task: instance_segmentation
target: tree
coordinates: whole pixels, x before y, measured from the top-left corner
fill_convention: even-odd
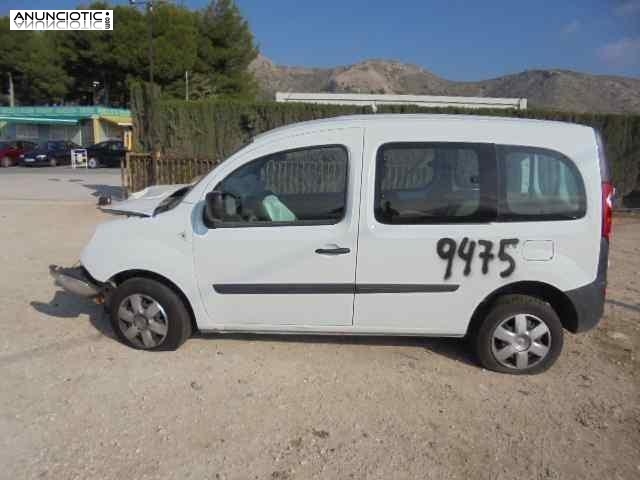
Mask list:
[[[67,100],[84,104],[93,103],[94,82],[99,82],[97,89],[98,97],[104,104],[125,105],[128,97],[127,77],[137,78],[141,75],[147,62],[145,33],[147,26],[144,16],[137,10],[129,7],[117,6],[114,9],[114,31],[76,31],[54,32],[58,39],[59,48],[64,58],[65,69],[73,79],[73,86]],[[112,8],[103,2],[94,2],[87,8],[96,9]]]
[[[2,72],[2,85],[8,84],[10,74],[14,86],[16,102],[26,104],[35,104],[40,103],[53,104],[62,102],[68,90],[71,80],[64,69],[62,59],[56,45],[55,39],[50,32],[11,31],[8,17],[1,17],[0,22],[0,72]]]
[[[161,4],[154,8],[153,20],[155,67],[155,81],[164,87],[170,87],[175,83],[182,83],[186,71],[192,71],[197,60],[198,29],[197,14],[186,9],[168,4]],[[184,90],[176,96],[184,97]]]
[[[164,97],[184,98],[185,86],[184,77],[187,70],[192,80],[191,97],[195,99],[225,96],[253,98],[257,90],[256,82],[246,68],[258,53],[252,33],[233,0],[212,1],[206,10],[196,12],[172,4],[156,2],[151,19],[148,11],[123,5],[111,6],[106,1],[94,1],[86,9],[114,9],[113,31],[72,31],[18,32],[9,30],[9,18],[0,17],[0,92],[6,91],[9,78],[14,80],[17,99],[24,103],[57,103],[92,104],[95,98],[102,104],[121,106],[128,105],[131,82],[147,79],[149,70],[149,27],[153,21],[154,80],[163,90]]]
[[[207,76],[216,95],[227,95],[241,97],[254,96],[257,90],[255,80],[247,69],[251,61],[256,58],[258,51],[254,38],[247,21],[242,17],[241,13],[233,0],[213,0],[200,16],[199,25],[198,60],[196,66],[196,72]]]
[[[56,45],[55,38],[51,32],[36,32],[26,44],[26,54],[22,66],[22,98],[33,104],[59,104],[63,103],[72,80],[63,68],[62,59]]]
[[[84,31],[60,32],[66,67],[74,79],[73,96],[82,103],[91,103],[94,81],[100,82],[99,91],[102,103],[117,105],[126,105],[131,81],[149,78],[149,32],[150,24],[149,13],[127,6],[108,7],[105,2],[94,2],[88,7],[94,9],[114,8],[114,31]],[[169,4],[158,4],[153,10],[154,76],[158,84],[171,90],[174,83],[182,80],[185,70],[192,70],[197,57],[197,43],[198,31],[196,14],[184,8]]]
[[[22,32],[11,32],[9,18],[3,16],[0,20],[0,85],[2,85],[0,92],[4,93],[9,90],[9,82],[13,82],[14,87],[20,73],[20,69],[19,64],[24,54],[24,45],[28,39],[33,33],[28,31]]]

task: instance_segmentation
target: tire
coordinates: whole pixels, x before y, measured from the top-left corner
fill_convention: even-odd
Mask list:
[[[1,159],[0,164],[3,168],[7,168],[11,166],[12,164],[12,162],[10,158],[9,157],[5,157]]]
[[[175,350],[190,337],[192,329],[191,317],[181,298],[170,288],[164,284],[152,279],[135,277],[120,284],[113,293],[110,303],[110,314],[112,327],[118,338],[127,345],[137,349],[148,350]],[[142,308],[138,308],[138,297]],[[137,316],[134,311],[140,312]]]
[[[98,168],[99,164],[98,160],[95,158],[93,157],[88,159],[87,164],[88,168],[93,169]]]
[[[49,166],[52,167],[56,167],[57,165],[57,160],[54,158],[50,158],[49,161]]]
[[[498,372],[514,374],[536,374],[544,372],[553,365],[561,353],[563,345],[563,329],[560,319],[550,304],[534,297],[523,295],[505,295],[496,301],[472,338],[475,351],[480,363],[484,368]]]

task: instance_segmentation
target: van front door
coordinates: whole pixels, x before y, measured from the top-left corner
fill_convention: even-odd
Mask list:
[[[220,191],[224,202],[224,214],[208,229],[201,223],[194,231],[194,259],[198,285],[209,315],[212,328],[259,330],[276,329],[280,326],[307,327],[352,325],[355,279],[358,213],[363,134],[361,127],[318,132],[269,143],[219,166],[206,191]],[[202,215],[196,214],[199,223]]]

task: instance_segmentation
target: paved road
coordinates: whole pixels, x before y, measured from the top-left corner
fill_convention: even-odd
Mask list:
[[[79,169],[73,169],[67,166],[58,167],[39,167],[30,168],[20,167],[0,168],[0,200],[39,200],[80,201],[95,202],[98,196],[109,193],[114,198],[120,197],[121,193],[120,169],[99,169],[95,170]]]

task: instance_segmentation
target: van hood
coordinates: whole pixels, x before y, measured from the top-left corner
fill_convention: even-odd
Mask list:
[[[121,214],[152,217],[156,208],[169,196],[188,185],[184,184],[176,184],[174,185],[155,185],[133,193],[124,201],[115,202],[99,207],[104,211]]]

